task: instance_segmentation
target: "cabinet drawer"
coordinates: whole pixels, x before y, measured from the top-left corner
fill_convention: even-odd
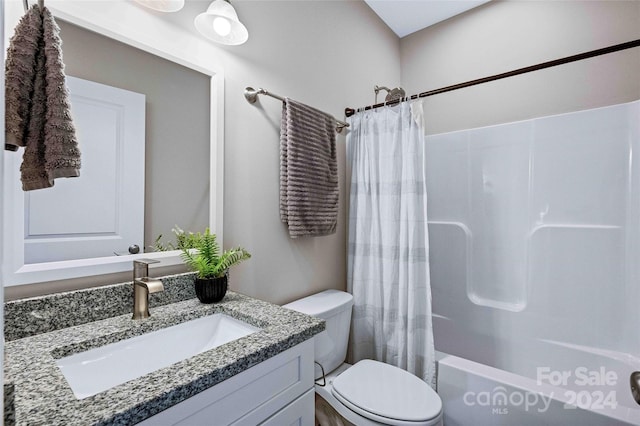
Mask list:
[[[314,354],[313,338],[302,343],[220,383],[144,421],[139,425],[181,425],[188,426],[199,425],[224,426],[228,425],[255,426],[277,412],[306,391],[313,388]]]
[[[315,417],[315,390],[311,389],[287,406],[267,420],[259,425],[262,426],[281,426],[285,425],[294,426],[313,426]]]

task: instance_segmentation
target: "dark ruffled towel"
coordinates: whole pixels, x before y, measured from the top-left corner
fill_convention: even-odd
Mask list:
[[[80,154],[70,110],[70,105],[66,86],[59,28],[49,10],[35,5],[27,11],[20,21],[10,42],[7,55],[5,77],[5,149],[15,151],[20,147],[25,147],[21,169],[22,186],[24,191],[53,187],[55,178],[66,177],[76,177],[80,175]]]
[[[335,118],[323,112],[285,97],[283,104],[280,145],[280,218],[288,226],[290,237],[330,235],[336,232],[339,193],[335,134]]]

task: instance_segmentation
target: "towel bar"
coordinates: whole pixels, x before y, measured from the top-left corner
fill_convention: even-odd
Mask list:
[[[28,0],[23,0],[23,5],[25,13],[28,11],[29,7],[29,5]],[[41,9],[44,7],[44,0],[38,0],[38,4]]]
[[[270,92],[263,88],[255,89],[251,87],[246,87],[244,93],[245,98],[248,102],[252,104],[256,102],[258,95],[266,95],[284,102],[284,98],[280,96]],[[336,123],[336,130],[339,134],[345,127],[349,127],[349,124],[343,121],[335,119]]]

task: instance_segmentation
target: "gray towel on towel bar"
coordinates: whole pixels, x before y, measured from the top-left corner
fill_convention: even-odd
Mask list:
[[[283,104],[280,144],[280,218],[288,227],[289,233],[292,238],[303,236],[319,236],[333,234],[336,230],[339,193],[336,149],[335,140],[335,118],[323,112],[285,97]]]

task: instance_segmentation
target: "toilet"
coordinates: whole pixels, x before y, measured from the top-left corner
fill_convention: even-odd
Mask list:
[[[391,425],[402,426],[442,426],[442,402],[436,392],[426,383],[414,375],[394,366],[373,360],[362,360],[353,365],[345,363],[353,300],[352,294],[336,290],[328,290],[295,301],[283,307],[323,319],[326,323],[326,330],[315,337],[316,384],[315,390],[329,405],[345,419],[357,426]]]

